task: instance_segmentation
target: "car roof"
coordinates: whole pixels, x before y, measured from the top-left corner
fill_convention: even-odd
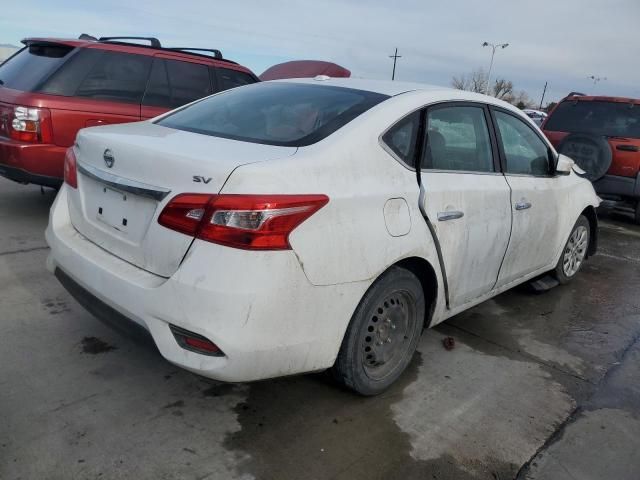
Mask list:
[[[377,80],[357,78],[341,78],[322,76],[311,78],[297,78],[277,80],[283,82],[315,84],[348,88],[378,93],[389,96],[393,96],[411,91],[421,90],[426,91],[453,90],[445,88],[426,84],[383,80]]]
[[[332,78],[323,76],[312,78],[304,78],[275,80],[275,82],[283,82],[335,86],[377,93],[393,97],[411,92],[424,93],[427,97],[426,101],[432,102],[443,101],[463,101],[480,102],[497,106],[512,111],[522,113],[520,109],[500,99],[482,94],[458,89],[414,82],[405,82],[386,80],[379,80],[356,78]]]
[[[141,44],[113,41],[104,41],[85,39],[74,39],[42,37],[29,37],[22,40],[21,42],[26,45],[33,43],[49,43],[69,46],[78,48],[94,48],[146,55],[154,55],[157,53],[161,53],[173,56],[177,59],[192,59],[196,58],[203,61],[209,62],[213,65],[218,65],[237,70],[254,74],[248,68],[238,64],[231,60],[224,58],[215,58],[211,56],[185,51],[172,50],[171,48],[162,48]]]

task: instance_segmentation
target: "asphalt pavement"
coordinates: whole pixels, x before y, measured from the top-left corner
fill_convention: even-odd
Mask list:
[[[223,384],[199,378],[166,362],[154,348],[137,343],[109,329],[83,310],[44,267],[48,251],[43,234],[55,192],[0,180],[0,479],[255,479],[469,479],[638,480],[640,470],[640,229],[622,216],[601,221],[600,253],[588,261],[575,282],[538,295],[523,287],[505,293],[424,333],[415,359],[399,383],[378,398],[362,398],[335,386],[326,374],[312,374],[248,384]],[[450,335],[456,343],[452,350],[443,349],[442,340]]]

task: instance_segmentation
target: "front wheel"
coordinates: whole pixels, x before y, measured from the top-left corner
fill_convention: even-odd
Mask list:
[[[635,223],[639,225],[640,225],[640,200],[638,200],[635,210]]]
[[[349,388],[363,395],[375,395],[381,393],[399,378],[413,357],[423,327],[425,314],[425,299],[420,281],[411,271],[397,267],[392,267],[379,278],[364,295],[352,318],[344,338],[332,373],[337,380]]]
[[[590,240],[590,225],[588,219],[582,214],[578,219],[571,232],[565,246],[554,272],[557,279],[561,284],[565,284],[572,280],[578,272],[582,266],[586,257]]]

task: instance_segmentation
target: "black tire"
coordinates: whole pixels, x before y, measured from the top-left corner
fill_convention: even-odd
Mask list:
[[[603,177],[610,167],[613,155],[609,144],[606,137],[578,133],[568,135],[563,139],[558,148],[558,152],[563,154],[573,159],[580,168],[586,172],[585,177],[593,182]]]
[[[635,212],[635,216],[634,214],[636,224],[640,225],[640,200],[638,200],[636,205]]]
[[[425,309],[425,299],[420,281],[411,271],[398,267],[392,267],[377,279],[365,294],[355,311],[346,332],[337,359],[331,371],[335,379],[347,387],[362,395],[369,396],[383,392],[399,378],[413,357],[424,325]]]
[[[591,240],[590,231],[590,224],[587,218],[582,214],[578,219],[571,231],[563,249],[562,253],[554,271],[554,275],[561,284],[566,284],[572,280],[577,274],[586,260],[589,244]],[[573,268],[567,268],[567,259],[572,257],[572,251],[582,252],[580,262]],[[581,240],[581,248],[574,243],[572,245],[572,240],[575,240],[577,235],[581,239],[582,231],[585,232],[586,237],[583,244]]]

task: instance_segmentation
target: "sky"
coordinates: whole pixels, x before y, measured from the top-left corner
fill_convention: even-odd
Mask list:
[[[132,35],[158,37],[165,46],[183,46],[220,49],[226,57],[241,63],[259,74],[273,64],[296,59],[313,59],[333,61],[351,70],[354,77],[391,79],[393,49],[400,50],[395,79],[449,86],[452,78],[481,67],[488,70],[491,50],[480,45],[484,42],[510,44],[496,53],[492,75],[513,81],[516,90],[525,90],[536,103],[540,101],[544,85],[549,82],[545,102],[560,99],[571,91],[605,95],[640,97],[640,0],[451,0],[447,1],[411,0],[312,0],[232,0],[104,0],[100,2],[81,0],[32,0],[23,3],[4,0],[0,6],[0,43],[18,44],[23,37],[34,36],[76,37],[81,33],[103,36]],[[589,76],[604,78],[595,85]]]

